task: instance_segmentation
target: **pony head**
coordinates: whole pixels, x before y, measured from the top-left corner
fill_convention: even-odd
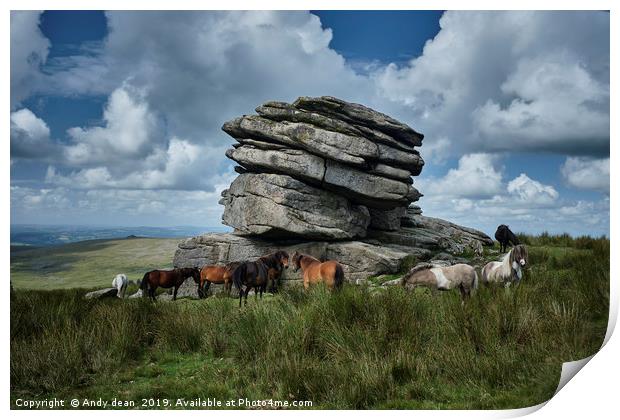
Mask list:
[[[200,284],[200,269],[199,269],[195,267],[190,267],[192,268],[182,268],[182,275],[186,277],[184,278],[191,277],[192,277],[196,284]]]
[[[289,254],[285,251],[281,250],[276,252],[276,257],[280,263],[285,268],[283,269],[288,269],[289,263]]]
[[[300,263],[300,261],[303,255],[301,254],[297,251],[295,251],[291,258],[293,262],[294,270],[296,272],[298,271],[301,266]]]
[[[528,257],[527,248],[523,245],[516,245],[512,250],[510,254],[510,259],[511,265],[517,264],[522,267],[525,267],[527,263]]]

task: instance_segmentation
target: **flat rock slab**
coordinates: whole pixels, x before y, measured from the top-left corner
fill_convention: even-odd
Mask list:
[[[408,145],[421,146],[424,135],[417,132],[407,125],[396,120],[384,114],[359,104],[347,102],[337,98],[329,96],[324,96],[320,97],[300,97],[292,104],[296,108],[343,120],[364,127],[371,128],[384,133],[401,142]]]
[[[369,229],[365,241],[394,244],[411,247],[418,247],[433,250],[442,250],[454,254],[460,254],[466,251],[478,252],[484,246],[493,246],[493,240],[483,232],[440,219],[424,216],[407,211],[406,216],[401,219],[401,229],[394,231],[375,229]]]
[[[403,143],[380,131],[363,125],[352,124],[337,118],[333,118],[313,112],[305,111],[285,102],[270,101],[256,108],[256,112],[261,116],[276,121],[286,121],[308,123],[328,130],[359,137],[365,137],[371,140],[395,147],[405,151],[414,152],[414,144]]]
[[[269,173],[284,174],[332,192],[339,193],[356,203],[376,208],[390,208],[406,206],[411,202],[416,200],[422,195],[405,179],[412,180],[409,176],[399,180],[381,175],[376,170],[371,173],[347,166],[337,162],[317,156],[302,150],[283,148],[285,149],[266,150],[249,144],[227,150],[226,155],[237,162],[249,171]],[[387,164],[374,167],[380,171],[389,171]],[[394,172],[399,170],[393,167]]]
[[[337,161],[344,164],[364,169],[372,166],[377,163],[382,163],[404,169],[415,175],[421,172],[424,162],[417,151],[405,151],[382,143],[378,143],[365,137],[351,135],[324,129],[308,123],[285,121],[275,121],[253,115],[246,115],[225,123],[222,128],[227,133],[241,142],[246,139],[268,143],[272,143],[278,148],[283,145],[291,148],[304,150],[314,155]]]
[[[116,297],[117,295],[117,289],[115,288],[107,288],[105,289],[99,290],[86,293],[84,297],[87,299],[99,299],[111,297]]]
[[[367,207],[355,205],[342,196],[310,186],[287,175],[246,173],[238,176],[224,193],[221,202],[225,207],[223,222],[236,229],[237,233],[244,235],[258,235],[274,238],[299,237],[313,239],[348,239],[365,236],[367,227],[371,221]]]

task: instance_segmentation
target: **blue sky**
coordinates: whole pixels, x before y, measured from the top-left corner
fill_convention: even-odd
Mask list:
[[[163,226],[186,225],[217,226],[220,222],[219,194],[235,176],[224,152],[233,142],[220,128],[222,123],[270,99],[290,101],[301,95],[332,95],[371,106],[405,122],[426,135],[421,152],[427,163],[415,185],[426,195],[419,202],[426,215],[440,217],[490,232],[500,223],[509,223],[516,231],[609,234],[609,14],[602,12],[456,12],[422,11],[212,12],[12,12],[11,22],[11,223],[60,223]]]

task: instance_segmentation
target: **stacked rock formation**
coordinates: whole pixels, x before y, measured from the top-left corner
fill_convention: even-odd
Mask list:
[[[225,123],[222,129],[238,142],[225,154],[240,165],[234,169],[240,174],[223,193],[220,203],[224,205],[223,223],[234,228],[233,234],[208,234],[181,242],[175,257],[175,266],[203,265],[255,258],[278,249],[299,250],[321,258],[333,258],[343,262],[348,280],[358,282],[372,275],[398,271],[402,260],[409,255],[424,256],[436,249],[459,253],[474,240],[486,245],[493,243],[485,234],[443,221],[422,216],[420,207],[412,204],[423,195],[413,186],[413,177],[421,173],[424,162],[417,149],[422,144],[423,136],[410,127],[370,108],[331,97],[300,97],[292,104],[281,102],[268,102],[256,108],[257,115],[246,115]],[[298,279],[299,274],[286,273],[285,278]]]

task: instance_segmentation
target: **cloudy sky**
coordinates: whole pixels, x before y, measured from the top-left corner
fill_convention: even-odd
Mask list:
[[[266,100],[292,101],[299,96],[331,95],[370,106],[405,122],[426,135],[421,152],[427,163],[415,185],[425,195],[419,202],[426,215],[440,217],[492,233],[499,223],[508,223],[515,231],[536,233],[543,231],[601,235],[609,233],[609,13],[601,12],[300,12],[11,12],[11,223],[181,226],[219,226],[223,208],[217,204],[221,190],[234,179],[233,164],[223,154],[233,141],[219,129],[226,120],[247,113]]]

